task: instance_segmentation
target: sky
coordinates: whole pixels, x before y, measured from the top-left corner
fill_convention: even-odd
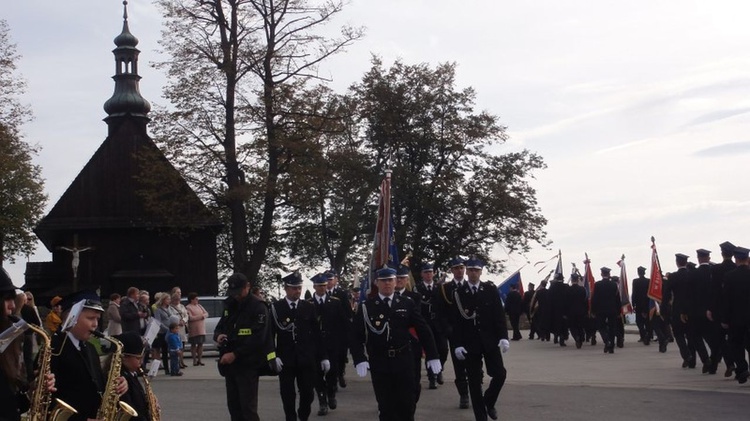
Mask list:
[[[498,115],[511,139],[492,148],[498,154],[526,148],[542,156],[548,167],[531,180],[547,224],[550,248],[536,247],[525,255],[502,255],[510,272],[520,268],[524,283],[539,281],[555,264],[540,272],[533,264],[561,252],[566,276],[575,262],[581,270],[587,252],[597,276],[600,266],[617,267],[616,262],[625,254],[629,279],[636,277],[636,266],[650,266],[650,237],[655,236],[664,271],[674,270],[674,253],[687,253],[693,262],[698,247],[714,251],[713,260],[720,260],[718,244],[727,240],[750,247],[747,178],[750,161],[750,26],[745,22],[750,10],[749,2],[721,0],[554,1],[504,2],[493,0],[353,0],[326,30],[334,34],[343,23],[366,27],[366,37],[321,66],[320,71],[339,92],[360,79],[375,53],[388,65],[399,58],[406,64],[457,62],[457,87],[474,87],[477,93],[477,108]],[[122,28],[122,3],[112,0],[25,1],[4,3],[0,16],[10,24],[11,36],[22,56],[18,71],[28,82],[28,93],[21,99],[32,107],[36,119],[22,128],[27,140],[43,147],[35,162],[42,166],[51,208],[107,135],[102,106],[114,90],[113,39]],[[131,0],[128,5],[130,30],[139,39],[141,92],[152,104],[167,105],[160,93],[166,77],[148,64],[164,58],[158,52],[162,18],[156,8],[147,0]],[[14,265],[5,264],[15,283],[22,286],[25,256]],[[41,244],[29,261],[51,260],[51,255]],[[484,278],[498,282],[510,274],[486,274]]]

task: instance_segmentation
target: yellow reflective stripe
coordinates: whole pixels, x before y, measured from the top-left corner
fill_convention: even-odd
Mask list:
[[[276,353],[274,352],[270,352],[272,353],[267,354],[267,359],[268,361],[273,360],[276,358]]]
[[[252,334],[252,330],[249,328],[243,328],[245,329],[240,329],[238,333],[238,336],[247,336]]]

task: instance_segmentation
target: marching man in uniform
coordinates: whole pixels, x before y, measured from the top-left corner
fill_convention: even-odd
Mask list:
[[[493,420],[497,420],[496,402],[506,379],[506,371],[501,353],[507,352],[510,348],[506,322],[505,311],[495,285],[490,282],[480,281],[484,264],[481,260],[473,258],[466,261],[468,280],[453,293],[455,305],[454,347],[453,351],[456,358],[466,362],[469,392],[476,421],[486,421],[488,416]],[[488,388],[482,394],[483,374],[483,362],[490,378]]]
[[[439,359],[432,334],[414,301],[407,297],[395,295],[395,286],[396,270],[386,267],[377,271],[378,296],[367,299],[362,305],[360,311],[356,313],[353,325],[350,346],[358,376],[363,377],[370,371],[379,412],[379,421],[413,421],[416,403],[415,389],[414,362],[409,328],[414,327],[426,355],[428,369],[437,374],[441,369]]]

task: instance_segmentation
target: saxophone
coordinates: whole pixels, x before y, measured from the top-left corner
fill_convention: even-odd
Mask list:
[[[100,339],[104,339],[110,342],[116,348],[112,355],[111,363],[104,392],[103,391],[101,404],[97,412],[97,419],[109,421],[126,421],[133,417],[138,416],[137,411],[131,406],[126,403],[119,400],[119,396],[115,388],[115,381],[120,375],[122,360],[122,350],[123,346],[121,342],[111,337],[106,337],[98,331],[92,331],[93,335]]]
[[[141,369],[139,371],[139,376],[143,377],[145,390],[148,400],[148,404],[149,410],[151,416],[149,421],[160,421],[160,409],[156,397],[151,388],[150,383],[148,379],[148,375]]]
[[[50,412],[51,393],[47,387],[46,377],[51,371],[51,341],[48,334],[41,328],[36,325],[27,323],[25,326],[41,336],[43,343],[38,355],[39,369],[35,388],[32,393],[30,401],[30,407],[27,413],[21,417],[23,420],[32,421],[64,421],[69,419],[72,415],[77,414],[76,410],[68,404],[59,399],[55,399],[55,405]],[[14,316],[10,316],[11,320],[18,321],[19,319]]]

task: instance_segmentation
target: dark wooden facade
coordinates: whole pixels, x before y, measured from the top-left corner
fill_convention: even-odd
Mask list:
[[[136,38],[129,33],[126,17],[122,33],[115,40],[115,93],[105,105],[109,135],[48,214],[39,223],[34,231],[52,255],[52,262],[34,262],[27,265],[25,288],[35,293],[43,302],[50,297],[82,289],[99,290],[103,298],[114,292],[124,294],[131,285],[154,293],[180,286],[184,294],[193,291],[203,295],[215,295],[218,291],[216,241],[221,225],[149,137],[146,129],[150,104],[140,96],[138,86]],[[77,278],[73,275],[71,251],[61,248],[80,249]]]

